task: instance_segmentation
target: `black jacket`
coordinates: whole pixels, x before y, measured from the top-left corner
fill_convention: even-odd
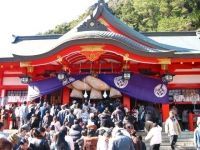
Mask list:
[[[48,141],[44,139],[33,139],[31,144],[30,142],[30,148],[33,150],[50,150],[50,148],[48,144]]]
[[[77,142],[75,141],[81,138],[81,133],[82,129],[79,125],[75,124],[76,125],[72,125],[71,129],[69,130],[69,134],[73,139],[74,142]]]

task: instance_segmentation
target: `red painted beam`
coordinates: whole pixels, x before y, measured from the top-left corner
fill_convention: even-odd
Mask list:
[[[6,85],[8,86],[5,85],[4,86],[0,86],[0,89],[13,90],[28,90],[28,85],[8,85],[10,86]]]
[[[182,89],[191,89],[200,88],[200,84],[168,84],[168,88],[171,89],[181,88]]]
[[[145,63],[154,63],[154,64],[158,63],[158,62],[157,58],[149,57],[140,56],[127,51],[119,47],[109,44],[104,44],[94,43],[92,44],[88,44],[76,45],[64,48],[64,49],[58,52],[58,53],[48,57],[40,58],[42,59],[33,60],[31,63],[31,65],[38,65],[47,64],[51,62],[56,61],[58,58],[58,56],[64,57],[71,54],[72,53],[80,52],[81,49],[80,46],[93,45],[104,45],[104,49],[108,52],[116,54],[120,56],[124,56],[125,54],[129,54],[129,58],[134,60],[137,61]]]
[[[179,72],[173,71],[175,72],[169,72],[176,75],[200,75],[200,71],[196,71],[186,72]]]

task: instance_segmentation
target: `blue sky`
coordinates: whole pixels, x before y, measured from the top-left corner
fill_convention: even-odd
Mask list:
[[[93,4],[99,0],[2,0],[0,3],[0,48],[8,42],[9,42],[12,34],[17,35],[34,35],[40,32],[43,32],[53,28],[57,25],[62,23],[67,22],[76,18],[86,10]]]

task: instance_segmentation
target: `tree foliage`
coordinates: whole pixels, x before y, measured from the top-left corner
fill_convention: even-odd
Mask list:
[[[137,30],[144,31],[184,31],[195,30],[199,28],[200,26],[200,0],[126,0],[126,2],[118,3],[117,9],[111,7],[115,12],[116,15],[124,22]]]
[[[49,34],[63,34],[69,31],[74,27],[76,26],[89,15],[89,12],[88,11],[86,12],[80,16],[76,19],[71,21],[71,22],[68,23],[64,23],[60,25],[57,25],[54,29],[48,30],[48,31],[44,33],[39,33],[42,34],[46,34],[44,35]]]
[[[108,3],[110,8],[111,8],[114,15],[115,15],[124,22],[131,27],[139,31],[147,32],[154,31],[184,31],[197,30],[200,26],[200,0],[110,0]],[[43,34],[63,34],[69,31],[87,16],[89,12],[86,12],[77,19],[72,21],[68,23],[64,23],[55,27],[55,29],[50,30]]]

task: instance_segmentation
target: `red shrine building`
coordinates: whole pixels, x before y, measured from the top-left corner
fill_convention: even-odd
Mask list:
[[[21,102],[27,100],[28,85],[21,82],[20,77],[24,82],[27,80],[38,81],[53,77],[62,71],[71,74],[94,73],[131,73],[131,75],[138,74],[154,78],[161,78],[166,77],[168,90],[169,103],[161,104],[158,103],[164,121],[168,117],[168,113],[171,105],[175,105],[183,107],[193,107],[193,104],[199,104],[200,100],[199,96],[200,92],[200,37],[199,33],[193,32],[164,32],[142,33],[138,32],[125,24],[113,15],[104,1],[100,0],[93,8],[93,12],[77,26],[70,31],[63,35],[14,36],[12,41],[7,49],[1,50],[5,52],[0,55],[0,92],[1,104],[10,102]],[[50,99],[54,102],[58,101],[63,104],[69,103],[71,99],[70,95],[72,91],[71,86],[66,86],[61,89],[50,94]],[[140,103],[140,100],[122,93],[121,97],[123,104],[129,108],[134,107],[136,101]],[[141,100],[145,102],[145,98]]]

